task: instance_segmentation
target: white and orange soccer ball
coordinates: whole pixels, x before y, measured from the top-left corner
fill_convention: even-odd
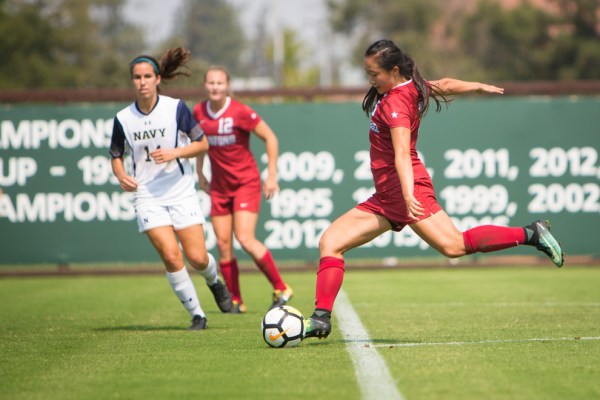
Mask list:
[[[263,318],[261,325],[261,329],[264,341],[270,346],[278,348],[285,347],[294,347],[299,345],[303,339],[305,334],[305,329],[304,318],[300,311],[293,307],[286,305],[270,309]]]

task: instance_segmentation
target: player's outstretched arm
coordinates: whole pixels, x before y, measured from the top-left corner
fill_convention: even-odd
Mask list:
[[[444,78],[439,80],[429,81],[429,83],[435,91],[445,96],[469,93],[479,93],[500,94],[504,94],[504,89],[493,85],[477,82],[466,81],[450,78]]]

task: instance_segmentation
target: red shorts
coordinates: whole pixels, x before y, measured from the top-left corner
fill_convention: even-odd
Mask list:
[[[226,195],[210,190],[211,206],[211,216],[217,216],[233,214],[236,211],[247,211],[257,213],[259,213],[262,194],[260,184],[257,188],[255,185],[246,185],[239,188],[232,194]]]
[[[356,208],[366,212],[383,216],[389,221],[394,231],[400,231],[408,224],[427,218],[443,209],[438,203],[435,194],[433,185],[430,179],[420,179],[414,183],[414,196],[420,202],[424,209],[424,214],[416,219],[411,219],[408,215],[408,211],[400,190],[391,197],[388,193],[384,196],[378,193],[376,193],[364,202],[357,205]]]

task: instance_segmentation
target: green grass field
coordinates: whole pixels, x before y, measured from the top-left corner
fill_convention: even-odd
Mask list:
[[[261,340],[260,321],[270,302],[270,287],[261,274],[245,273],[240,278],[249,313],[245,315],[220,314],[199,276],[193,276],[209,321],[209,330],[189,333],[189,317],[173,295],[163,275],[32,278],[0,278],[0,399],[287,399],[360,399],[360,377],[356,375],[336,318],[331,336],[325,340],[307,340],[295,349],[271,349]],[[343,288],[372,341],[363,345],[377,348],[404,399],[600,399],[600,267],[565,267],[561,269],[517,267],[490,269],[391,270],[347,271]],[[313,309],[315,273],[284,273],[297,294],[291,303],[308,316]]]

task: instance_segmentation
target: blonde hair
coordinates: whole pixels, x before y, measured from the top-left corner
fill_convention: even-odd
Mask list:
[[[214,71],[220,71],[226,74],[227,82],[229,83],[231,78],[228,70],[226,67],[218,65],[212,65],[210,66],[209,66],[204,75],[204,81],[206,81],[207,76],[209,72]]]

